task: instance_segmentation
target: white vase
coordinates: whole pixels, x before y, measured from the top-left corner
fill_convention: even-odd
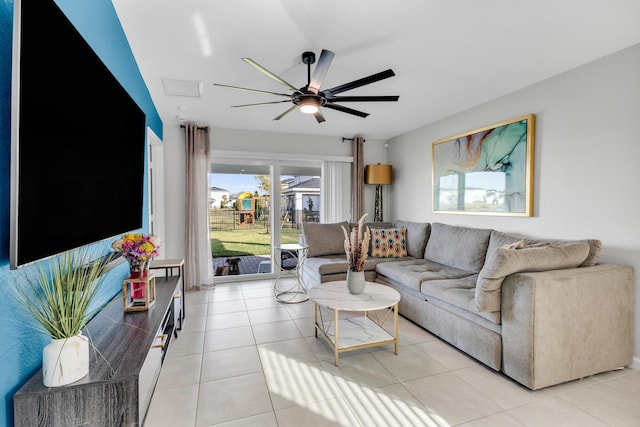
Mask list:
[[[365,287],[365,276],[364,271],[358,271],[360,272],[348,270],[346,278],[348,291],[352,294],[359,294],[363,292]]]
[[[60,339],[52,339],[50,344],[46,345],[43,350],[43,360],[42,365],[44,385],[48,387],[56,387],[65,385],[76,381],[87,375],[89,368],[89,346],[88,339],[81,334],[72,337]]]

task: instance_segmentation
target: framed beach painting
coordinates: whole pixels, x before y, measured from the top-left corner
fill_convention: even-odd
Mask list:
[[[432,147],[433,211],[437,213],[449,213],[524,216],[533,216],[533,170],[535,114],[529,114],[503,122],[433,142]]]

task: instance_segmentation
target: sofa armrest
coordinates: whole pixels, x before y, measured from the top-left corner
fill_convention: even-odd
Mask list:
[[[594,266],[542,272],[518,273],[508,276],[503,283],[501,304],[503,351],[503,372],[531,389],[537,389],[629,365],[633,357],[633,268],[625,266],[603,264]]]

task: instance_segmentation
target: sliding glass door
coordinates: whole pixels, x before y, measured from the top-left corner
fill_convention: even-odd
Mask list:
[[[321,161],[283,161],[271,159],[261,159],[215,158],[212,164],[209,177],[210,219],[210,235],[214,270],[217,276],[216,280],[232,280],[237,276],[269,277],[278,272],[282,260],[273,261],[273,256],[281,256],[275,249],[282,243],[298,243],[304,222],[319,222]]]

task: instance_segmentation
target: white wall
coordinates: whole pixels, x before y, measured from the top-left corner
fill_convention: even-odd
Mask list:
[[[640,202],[640,137],[634,126],[640,121],[640,44],[462,113],[394,138],[389,142],[388,159],[395,169],[395,180],[387,200],[393,201],[392,218],[490,228],[542,237],[571,238],[598,238],[604,243],[601,261],[630,265],[635,268],[635,301],[634,344],[635,366],[640,366]],[[433,214],[432,209],[431,146],[434,141],[529,113],[536,114],[534,185],[534,216],[529,218],[448,214]]]
[[[342,141],[342,137],[260,132],[211,127],[211,149],[216,150],[246,152],[248,158],[253,153],[277,153],[286,153],[287,155],[300,154],[307,156],[329,156],[350,157],[352,153],[352,141]],[[184,193],[185,162],[184,147],[184,131],[176,124],[165,124],[164,132],[165,156],[165,209],[166,225],[163,240],[164,258],[182,258],[184,254],[184,208],[185,204]],[[387,150],[383,146],[387,141],[365,138],[365,163],[386,163]],[[373,186],[365,186],[365,209],[369,214],[369,218],[373,218],[375,192]],[[385,217],[389,218],[390,213],[388,203],[385,207]]]

